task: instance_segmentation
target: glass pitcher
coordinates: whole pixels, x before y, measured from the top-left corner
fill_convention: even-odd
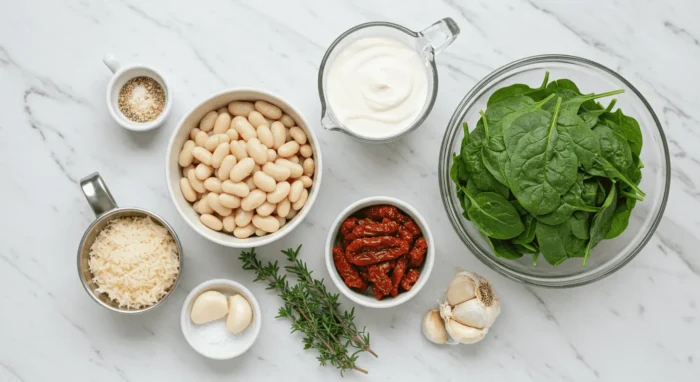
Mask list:
[[[438,88],[438,76],[434,57],[452,43],[460,33],[459,28],[452,18],[444,18],[421,31],[415,32],[397,24],[386,22],[371,22],[358,25],[341,34],[329,47],[324,56],[319,69],[318,86],[322,109],[322,116],[321,123],[323,128],[334,131],[341,131],[359,140],[371,143],[384,143],[395,140],[411,132],[421,125],[431,111],[436,99]],[[423,61],[427,79],[427,97],[420,113],[411,125],[391,136],[378,138],[368,137],[358,134],[342,124],[335,115],[327,99],[326,88],[327,67],[333,62],[337,55],[349,44],[359,39],[367,37],[389,37],[403,42],[416,50]]]

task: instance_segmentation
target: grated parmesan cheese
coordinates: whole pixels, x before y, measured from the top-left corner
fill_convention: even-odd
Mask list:
[[[112,220],[100,231],[90,249],[89,268],[93,276],[93,280],[98,286],[96,293],[104,293],[121,307],[137,309],[153,305],[165,296],[174,283],[179,272],[179,257],[176,243],[168,230],[148,217],[126,217]]]

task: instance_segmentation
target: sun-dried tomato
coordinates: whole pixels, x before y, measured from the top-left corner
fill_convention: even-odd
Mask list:
[[[413,286],[417,281],[419,277],[419,272],[417,269],[413,268],[407,271],[400,283],[400,285],[404,290],[409,291],[410,291]]]
[[[345,237],[352,232],[352,231],[356,226],[359,219],[355,217],[351,217],[347,219],[341,224],[340,231],[340,232],[344,238]]]
[[[389,261],[384,262],[377,264],[377,265],[381,271],[387,274],[394,268],[396,264],[396,260],[391,260]]]
[[[390,294],[392,288],[392,284],[390,279],[377,264],[366,267],[369,275],[369,279],[372,284],[373,291],[378,300],[387,295]]]
[[[381,221],[386,218],[400,223],[403,223],[407,221],[408,217],[399,211],[397,207],[385,205],[375,206],[369,207],[362,211],[362,214],[366,217],[376,221]]]
[[[419,237],[416,241],[413,248],[409,251],[410,263],[411,267],[416,267],[420,266],[423,262],[428,249],[427,241],[423,237]]]
[[[406,256],[402,256],[396,261],[396,265],[391,275],[392,285],[391,295],[395,298],[398,294],[399,285],[405,273],[408,266],[408,260]]]
[[[383,236],[388,236],[392,235],[398,231],[400,227],[399,224],[388,219],[385,219],[379,223],[374,222],[355,226],[351,233],[345,235],[345,240],[353,240],[360,238]]]
[[[366,289],[367,285],[360,277],[359,273],[354,268],[347,260],[344,252],[340,246],[335,246],[333,249],[333,255],[334,261],[336,268],[348,287],[353,288],[364,290]]]
[[[349,257],[349,261],[355,265],[362,266],[373,264],[394,259],[408,253],[410,246],[407,242],[398,238],[389,236],[383,236],[371,238],[361,238],[355,240],[347,246],[346,250]]]

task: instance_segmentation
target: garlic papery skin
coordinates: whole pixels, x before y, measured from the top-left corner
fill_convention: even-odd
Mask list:
[[[453,306],[457,305],[468,300],[470,300],[476,297],[476,281],[472,274],[468,272],[463,271],[458,273],[450,283],[446,292],[446,299],[447,303]]]
[[[478,297],[464,302],[458,305],[454,306],[451,310],[452,317],[461,324],[480,329],[489,328],[500,313],[500,302],[496,299],[487,300],[489,303],[488,307],[482,299],[481,301]]]
[[[425,337],[432,342],[438,344],[447,344],[447,332],[443,321],[438,310],[429,310],[425,315],[422,322],[422,331]]]
[[[247,328],[250,324],[252,320],[252,308],[249,302],[244,297],[239,294],[229,297],[229,310],[226,325],[226,329],[233,334],[238,334]]]

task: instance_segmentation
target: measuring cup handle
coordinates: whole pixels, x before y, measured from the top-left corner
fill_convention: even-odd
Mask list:
[[[100,173],[95,172],[80,180],[80,185],[85,196],[93,211],[97,217],[109,211],[118,207],[108,188],[99,174]]]
[[[106,54],[103,58],[103,62],[108,68],[112,73],[116,73],[119,69],[121,65],[116,57],[112,54]]]
[[[451,44],[456,39],[460,32],[460,29],[454,20],[448,17],[440,20],[430,26],[419,32],[419,35],[425,39],[433,51],[433,55],[437,55]]]

